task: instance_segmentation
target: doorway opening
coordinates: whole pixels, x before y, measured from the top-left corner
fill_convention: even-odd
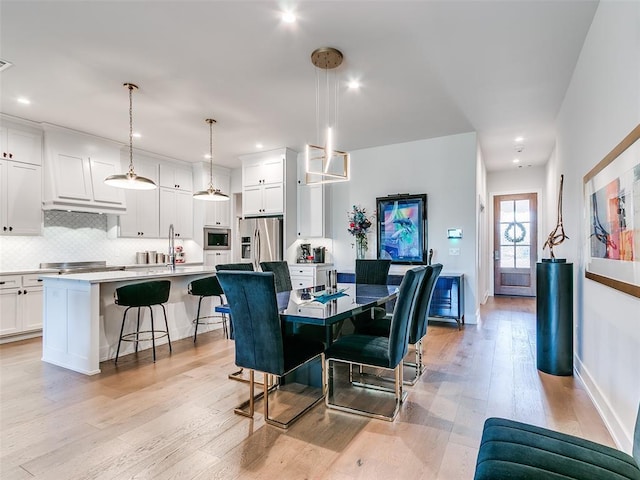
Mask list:
[[[522,194],[500,195],[494,196],[494,295],[525,296],[532,297],[536,296],[536,283],[535,274],[537,254],[537,193],[524,193]]]

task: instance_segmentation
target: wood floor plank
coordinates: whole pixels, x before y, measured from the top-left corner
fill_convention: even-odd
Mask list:
[[[264,424],[261,402],[257,402],[254,420],[234,415],[233,408],[248,397],[248,385],[226,378],[234,370],[235,345],[218,330],[201,334],[195,346],[191,338],[174,342],[172,355],[163,345],[154,364],[149,351],[123,356],[116,365],[112,360],[101,364],[101,374],[89,377],[41,362],[41,339],[32,339],[0,346],[0,479],[155,479],[273,479],[346,480],[384,478],[459,480],[472,477],[483,424],[487,416],[501,416],[552,428],[612,446],[613,442],[579,378],[545,375],[535,368],[535,300],[518,298],[492,298],[481,308],[480,323],[458,329],[454,323],[430,322],[424,346],[425,373],[412,389],[395,422],[390,423],[327,409],[320,403],[285,432]],[[296,408],[283,391],[272,402],[274,413]],[[346,395],[358,400],[362,394],[361,388]],[[360,401],[371,402],[374,397],[365,395]]]

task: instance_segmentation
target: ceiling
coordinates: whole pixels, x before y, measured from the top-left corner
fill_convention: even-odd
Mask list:
[[[516,168],[512,159],[519,157],[523,166],[545,164],[554,146],[556,117],[597,6],[595,1],[348,1],[301,1],[288,3],[298,16],[294,25],[281,21],[282,1],[99,1],[0,1],[0,58],[14,65],[0,73],[0,111],[18,117],[65,126],[129,144],[128,93],[122,84],[129,81],[141,87],[133,94],[133,128],[143,136],[134,140],[134,147],[186,161],[200,162],[209,150],[209,128],[204,118],[215,117],[214,162],[231,168],[239,166],[238,155],[259,151],[255,143],[261,142],[264,150],[287,146],[301,152],[305,143],[316,143],[316,69],[310,61],[311,51],[328,45],[342,51],[345,61],[336,71],[342,83],[355,78],[363,85],[356,91],[340,88],[336,148],[349,151],[370,147],[477,131],[488,171]],[[522,153],[515,152],[515,137],[524,137]],[[15,101],[22,96],[31,99],[28,106]]]

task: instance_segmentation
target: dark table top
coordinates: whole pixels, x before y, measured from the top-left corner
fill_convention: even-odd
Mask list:
[[[367,284],[339,283],[334,289],[328,289],[323,285],[311,288],[301,289],[278,293],[278,302],[282,319],[288,322],[325,326],[329,326],[375,306],[382,305],[396,298],[398,293],[398,285],[371,285]],[[333,296],[336,292],[340,295]],[[321,295],[323,291],[327,295]]]

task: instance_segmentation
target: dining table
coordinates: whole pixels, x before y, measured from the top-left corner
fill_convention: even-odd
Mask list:
[[[295,289],[276,293],[279,313],[284,329],[295,331],[299,326],[310,325],[324,328],[325,345],[328,347],[333,341],[333,326],[353,316],[377,306],[381,306],[396,299],[399,291],[399,285],[382,285],[347,283],[339,283],[334,286],[320,285],[308,288]],[[310,362],[306,366],[298,369],[282,379],[283,383],[294,382],[320,387],[322,366],[317,362]],[[233,321],[228,304],[221,304],[213,309],[218,313],[230,315],[230,332],[233,339]],[[229,374],[229,378],[236,380],[246,381],[241,370]]]
[[[346,319],[377,306],[381,306],[396,299],[399,289],[399,285],[380,285],[349,283],[339,283],[334,286],[318,285],[313,287],[290,290],[276,293],[280,317],[282,321],[292,326],[303,325],[312,325],[323,327],[325,331],[325,343],[328,347],[333,341],[333,325],[341,322]],[[215,307],[216,313],[230,314],[230,309],[228,305],[224,304]]]

